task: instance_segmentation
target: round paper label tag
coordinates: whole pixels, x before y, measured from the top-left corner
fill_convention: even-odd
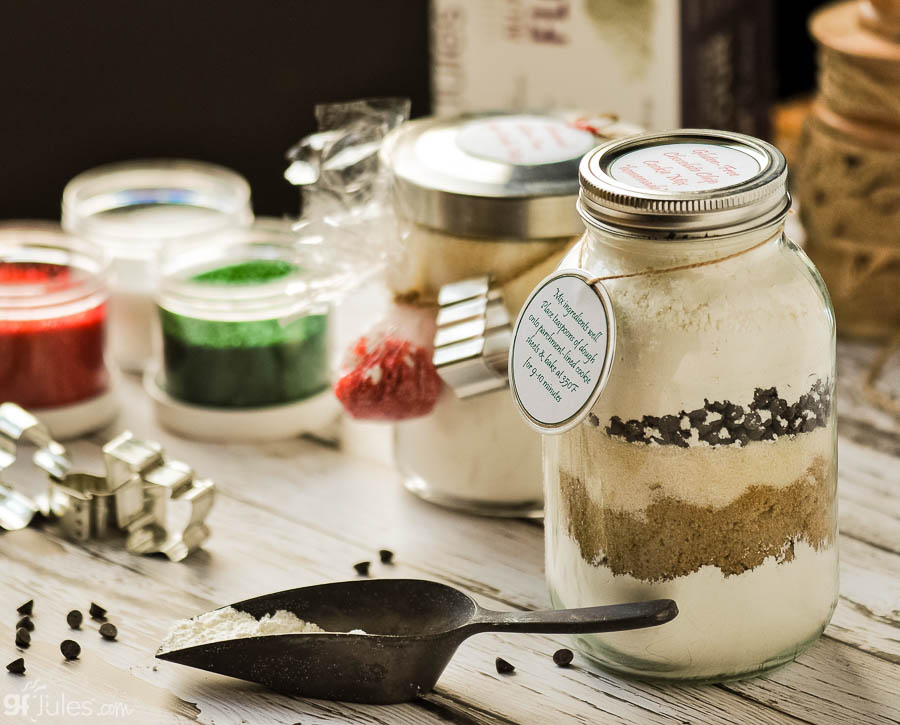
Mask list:
[[[538,116],[516,115],[473,120],[463,126],[457,136],[457,144],[468,154],[492,161],[526,166],[548,164],[579,158],[597,144],[595,137],[587,131],[572,126],[560,119]]]
[[[610,165],[609,174],[615,179],[636,189],[666,192],[707,190],[728,187],[753,178],[760,172],[760,164],[753,156],[737,148],[719,145],[695,143],[653,145],[623,154]]]
[[[587,415],[599,396],[608,379],[614,355],[615,341],[615,323],[609,295],[601,283],[587,284],[592,275],[582,270],[570,269],[556,271],[540,283],[524,305],[514,327],[509,359],[510,386],[519,409],[530,426],[543,433],[562,433],[578,425]]]

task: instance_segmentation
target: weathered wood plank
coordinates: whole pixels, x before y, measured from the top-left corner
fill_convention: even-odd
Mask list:
[[[573,669],[556,669],[549,656],[563,641],[554,637],[481,635],[464,644],[435,691],[418,704],[379,708],[285,698],[257,687],[155,661],[151,654],[172,621],[215,606],[276,589],[352,577],[354,561],[377,558],[377,548],[392,548],[399,554],[395,567],[373,567],[378,576],[422,576],[453,583],[471,591],[488,607],[545,608],[541,529],[528,523],[491,521],[457,515],[420,502],[401,491],[393,470],[355,461],[301,440],[254,447],[204,445],[178,439],[158,430],[134,379],[125,380],[126,412],[115,433],[127,424],[140,436],[161,440],[169,451],[218,481],[223,493],[210,519],[215,533],[206,550],[177,566],[160,558],[132,557],[115,541],[78,547],[48,532],[28,531],[0,536],[5,585],[0,592],[0,610],[12,613],[0,625],[11,659],[14,606],[33,595],[36,599],[36,643],[26,655],[30,670],[26,678],[7,677],[13,689],[40,680],[57,696],[90,697],[94,703],[121,702],[134,708],[130,722],[277,723],[541,723],[565,721],[591,723],[885,723],[899,720],[897,691],[900,619],[900,557],[897,552],[899,424],[869,407],[851,378],[870,361],[874,348],[842,343],[840,389],[841,437],[842,595],[835,617],[824,638],[794,663],[766,677],[714,687],[659,686],[618,679],[577,658]],[[67,635],[64,612],[76,605],[84,609],[93,597],[108,607],[121,632],[119,643],[102,642],[89,627],[76,637],[85,646],[81,662],[62,664],[57,642]],[[504,678],[494,672],[493,659],[499,654],[516,663],[517,674]],[[89,442],[74,445],[79,459],[97,458]]]
[[[898,694],[898,668],[894,665],[827,638],[823,638],[794,662],[764,677],[722,685],[723,689],[743,694],[760,702],[765,702],[787,713],[809,722],[824,725],[887,725],[900,722],[900,698]]]
[[[873,405],[863,391],[863,381],[883,343],[847,340],[839,340],[837,348],[838,353],[837,376],[839,427],[841,434],[873,450],[878,450],[900,458],[900,416]],[[889,376],[890,390],[900,389],[896,382],[898,376],[896,362],[885,373]]]

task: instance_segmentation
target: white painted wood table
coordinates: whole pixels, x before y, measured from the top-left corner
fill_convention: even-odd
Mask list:
[[[834,619],[822,639],[794,663],[761,678],[717,686],[660,686],[624,680],[596,669],[578,655],[571,669],[556,668],[550,657],[564,639],[532,635],[479,635],[463,644],[434,691],[412,704],[381,707],[292,699],[256,686],[154,660],[155,649],[174,620],[238,600],[281,589],[354,577],[353,563],[371,559],[375,577],[430,577],[465,589],[490,608],[531,609],[549,606],[542,575],[542,531],[539,523],[476,518],[441,510],[404,493],[392,469],[348,458],[315,442],[300,440],[257,446],[209,445],[178,439],[158,429],[135,380],[125,382],[126,410],[113,433],[127,426],[139,436],[161,441],[170,455],[186,461],[218,483],[220,493],[210,519],[213,535],[206,547],[182,563],[125,553],[120,539],[81,546],[65,541],[53,527],[1,534],[0,653],[4,665],[19,655],[13,643],[16,605],[35,598],[33,644],[24,654],[28,672],[22,677],[0,672],[0,723],[77,723],[81,722],[306,724],[343,722],[388,724],[423,723],[837,723],[855,725],[900,723],[900,421],[866,404],[861,393],[861,371],[876,352],[871,345],[841,343],[839,353],[841,597]],[[74,637],[64,622],[70,608],[86,610],[92,599],[106,608],[119,629],[118,642],[102,641],[90,620]],[[81,441],[71,447],[79,464],[98,466],[95,442]],[[58,643],[71,635],[84,649],[78,662],[63,662]],[[516,665],[514,676],[498,676],[493,662],[498,654]],[[396,551],[396,564],[389,567],[377,562],[380,547]]]

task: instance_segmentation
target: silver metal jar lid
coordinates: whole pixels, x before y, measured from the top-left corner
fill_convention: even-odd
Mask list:
[[[609,142],[597,147],[582,159],[579,170],[581,187],[578,208],[586,224],[629,236],[675,239],[685,239],[739,232],[775,223],[785,216],[790,205],[786,162],[780,151],[770,144],[743,134],[722,131],[686,129],[676,131],[647,134]]]
[[[543,113],[483,113],[444,118],[427,118],[407,123],[387,135],[380,156],[392,173],[403,214],[415,222],[453,235],[498,238],[546,238],[578,235],[583,229],[575,208],[578,191],[577,171],[580,158],[598,142],[594,134],[573,124],[574,115]]]

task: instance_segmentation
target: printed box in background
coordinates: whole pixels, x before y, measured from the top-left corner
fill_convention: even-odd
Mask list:
[[[620,118],[654,130],[682,127],[720,128],[766,137],[770,130],[769,113],[773,95],[773,3],[769,0],[432,0],[430,44],[433,110],[439,115],[485,110],[574,108],[617,113]]]

